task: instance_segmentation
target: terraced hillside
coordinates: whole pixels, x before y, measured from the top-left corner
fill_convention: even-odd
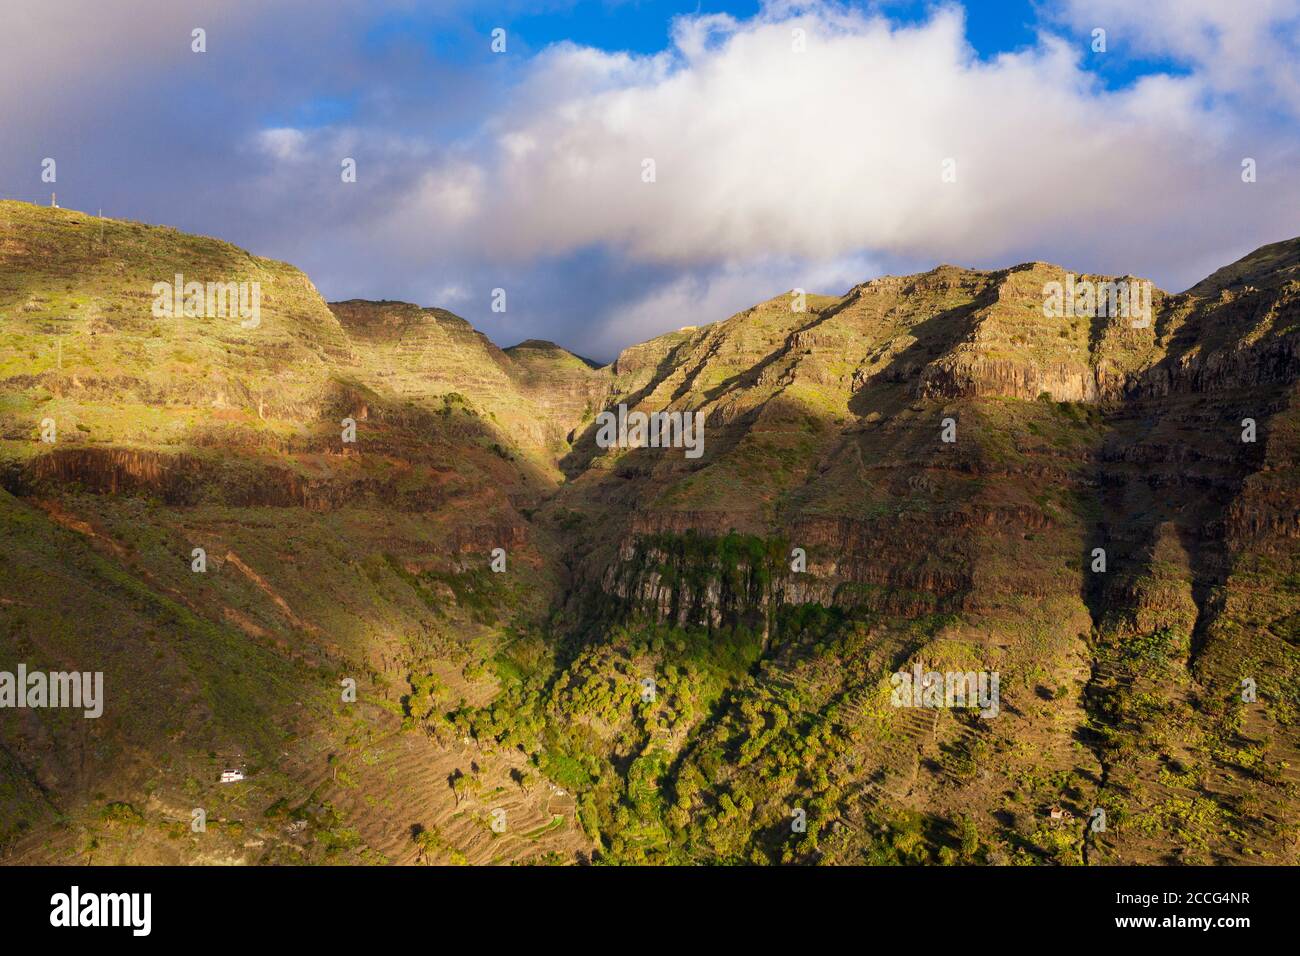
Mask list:
[[[442,711],[490,697],[499,679],[490,660],[518,628],[545,620],[551,584],[544,537],[519,512],[551,490],[555,459],[513,426],[510,379],[490,362],[502,354],[453,316],[420,313],[400,331],[461,362],[437,380],[413,382],[400,339],[366,324],[356,303],[329,309],[303,274],[221,243],[160,228],[0,202],[0,451],[5,538],[0,659],[48,670],[104,671],[107,701],[97,721],[50,709],[0,710],[1,843],[19,860],[158,861],[410,860],[486,862],[571,855],[586,842],[548,789],[508,783],[515,756],[462,745]],[[261,281],[261,322],[246,328],[237,317],[153,317],[151,288],[177,273],[198,282]],[[470,800],[458,798],[451,779],[456,773],[483,783]],[[515,822],[500,834],[488,826],[498,803]],[[491,551],[503,548],[509,573],[491,572]],[[243,783],[219,785],[222,769],[243,768]],[[208,814],[205,834],[190,832],[195,808]],[[357,681],[356,703],[343,701],[343,680]],[[405,772],[417,753],[420,776]]]
[[[0,710],[0,844],[13,861],[1051,863],[1298,862],[1297,699],[1300,239],[1264,248],[1177,296],[1152,289],[1150,320],[1047,316],[1043,291],[1067,271],[1041,262],[985,273],[945,265],[922,275],[874,279],[838,297],[784,294],[728,319],[635,345],[603,369],[543,341],[499,349],[452,313],[393,302],[324,303],[302,273],[208,238],[0,202],[0,512],[3,516],[0,668],[104,670],[107,704],[98,721],[55,710]],[[598,447],[597,413],[615,406],[706,415],[704,450]],[[890,676],[920,663],[926,670],[998,673],[997,712],[892,706]],[[151,315],[152,287],[178,273],[199,282],[262,282],[261,320]],[[207,832],[190,830],[191,810],[207,809]],[[233,765],[248,771],[243,783],[216,782]]]
[[[675,667],[672,642],[699,629],[727,636],[747,658],[730,691],[672,747],[639,739],[665,804],[645,820],[632,856],[814,861],[1296,861],[1296,551],[1300,514],[1294,442],[1300,278],[1294,242],[1266,248],[1178,297],[1154,290],[1152,321],[1046,317],[1043,288],[1065,272],[1038,262],[988,274],[944,266],[924,275],[878,279],[798,313],[789,294],[667,344],[651,376],[622,391],[629,406],[693,410],[707,417],[706,455],[699,461],[654,449],[596,449],[589,429],[565,467],[577,476],[549,506],[565,523],[586,529],[575,547],[576,610],[595,622],[644,620],[666,650],[640,666],[658,673]],[[997,719],[890,707],[890,675],[919,661],[933,671],[998,671],[1003,709]],[[788,830],[792,807],[816,821],[800,839]],[[1270,690],[1243,702],[1244,679]],[[795,547],[806,551],[806,571],[791,571]]]

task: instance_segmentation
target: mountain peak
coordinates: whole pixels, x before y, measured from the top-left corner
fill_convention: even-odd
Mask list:
[[[1224,290],[1248,286],[1267,287],[1300,279],[1300,237],[1264,245],[1236,261],[1219,269],[1187,290],[1187,294],[1203,297],[1216,295]]]
[[[600,369],[604,364],[579,355],[550,340],[536,339],[528,339],[502,350],[515,361],[528,365],[543,362],[580,363],[591,369]]]

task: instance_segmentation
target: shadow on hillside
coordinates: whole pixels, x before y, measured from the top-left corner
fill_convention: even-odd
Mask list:
[[[976,323],[976,313],[996,302],[996,285],[991,282],[986,289],[968,303],[940,312],[913,325],[908,332],[916,340],[897,354],[860,389],[853,395],[849,403],[849,410],[860,417],[876,412],[889,419],[920,398],[920,377],[926,366],[936,358],[949,352],[973,331]]]
[[[751,387],[757,384],[766,369],[781,359],[788,357],[794,351],[796,338],[831,320],[859,299],[859,293],[851,298],[846,297],[829,308],[816,313],[814,318],[787,334],[781,346],[775,349],[753,366],[719,383],[704,393],[704,402],[711,402],[734,388]],[[674,400],[685,394],[698,376],[704,365],[702,361],[673,396]]]
[[[573,438],[571,451],[561,459],[559,466],[568,481],[585,471],[602,451],[594,444],[598,426],[594,420]],[[690,346],[691,341],[687,340],[676,345],[661,359],[647,384],[640,389],[621,399],[629,409],[633,408],[656,390],[678,367],[678,354]]]
[[[1232,388],[1230,382],[1209,383],[1188,363],[1198,346],[1203,352],[1206,326],[1215,326],[1221,335],[1216,350],[1197,356],[1204,368],[1210,358],[1238,354],[1252,323],[1237,323],[1232,336],[1222,336],[1223,327],[1230,324],[1212,302],[1197,303],[1185,324],[1168,339],[1168,352],[1130,390],[1129,403],[1109,413],[1107,434],[1087,484],[1094,490],[1099,518],[1092,540],[1084,543],[1081,596],[1097,629],[1111,633],[1132,627],[1148,596],[1140,585],[1159,575],[1157,551],[1165,526],[1176,536],[1191,573],[1190,596],[1197,613],[1190,637],[1189,669],[1204,647],[1206,633],[1222,609],[1215,597],[1231,572],[1232,556],[1225,540],[1225,518],[1248,478],[1262,467],[1270,425],[1298,369],[1279,367],[1265,356],[1290,352],[1276,332],[1248,346],[1264,364],[1265,383]],[[1168,337],[1171,312],[1185,303],[1171,296],[1156,319],[1158,336]],[[1241,420],[1247,417],[1257,418],[1258,438],[1254,444],[1241,441]],[[1107,573],[1092,573],[1092,548],[1106,549]],[[1244,315],[1259,307],[1249,302],[1231,304]]]
[[[753,366],[713,386],[703,393],[701,405],[712,402],[733,389],[753,386],[769,366],[792,353],[797,336],[831,319],[857,299],[844,299],[828,309],[812,314],[809,321],[787,334],[781,344],[772,350]],[[593,440],[599,427],[593,421],[574,442],[572,451],[561,463],[561,468],[570,479],[585,471],[600,452]],[[652,379],[646,386],[621,400],[630,410],[656,390],[680,368],[679,355],[692,344],[688,341],[678,345],[660,362]],[[722,340],[715,335],[711,339],[708,349],[683,376],[682,381],[673,391],[669,402],[676,401],[689,393],[709,363],[718,353]],[[743,433],[760,415],[766,402],[760,404],[728,423],[728,430]],[[719,448],[724,454],[738,442],[739,436],[720,442],[715,441],[706,445],[705,461],[718,458]],[[628,471],[646,473],[650,471],[631,461]],[[633,449],[624,459],[650,451],[655,449]]]

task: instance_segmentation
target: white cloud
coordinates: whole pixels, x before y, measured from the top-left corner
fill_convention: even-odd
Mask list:
[[[968,261],[1088,243],[1134,254],[1168,238],[1176,245],[1216,213],[1189,205],[1188,196],[1225,211],[1241,205],[1236,118],[1208,104],[1209,81],[1201,76],[1153,76],[1117,92],[1106,91],[1079,63],[1087,47],[1046,33],[1029,49],[982,61],[967,47],[960,8],[942,7],[923,23],[899,27],[885,19],[816,3],[773,8],[746,22],[718,16],[678,19],[672,50],[648,58],[561,44],[539,55],[521,86],[522,98],[484,124],[492,133],[422,181],[412,207],[454,208],[457,247],[515,262],[607,244],[638,262],[689,264],[757,261],[774,255],[821,261],[862,252]],[[640,181],[644,158],[655,159],[657,182]],[[807,52],[791,49],[795,26],[807,31]],[[954,159],[958,181],[942,182],[941,163]]]
[[[682,275],[654,288],[647,294],[630,302],[622,303],[606,317],[589,340],[588,348],[596,355],[610,355],[629,343],[646,340],[671,329],[720,321],[757,303],[795,288],[813,292],[841,293],[880,271],[877,265],[864,257],[849,257],[812,264],[769,260],[724,264],[707,272]]]
[[[461,286],[455,284],[442,287],[437,294],[437,303],[444,308],[449,308],[459,303],[467,301],[470,296],[470,291]]]
[[[1101,27],[1108,31],[1108,49],[1119,54],[1168,56],[1194,66],[1198,74],[1216,91],[1274,100],[1300,115],[1300,0],[1142,0],[1062,0],[1061,19],[1082,30]]]
[[[338,0],[197,0],[136,0],[128,7],[99,0],[60,0],[56,3],[27,3],[5,0],[0,38],[0,89],[19,97],[55,95],[79,83],[88,83],[91,90],[122,75],[153,71],[165,74],[183,64],[199,63],[191,57],[206,56],[213,62],[246,45],[248,34],[258,28],[258,21],[273,16],[298,16],[305,23],[322,20],[327,5],[331,21],[346,5]],[[196,27],[207,30],[207,54],[193,54],[191,33]],[[0,106],[12,105],[7,94],[0,97]]]
[[[296,162],[302,158],[303,148],[306,142],[306,137],[302,131],[292,128],[274,128],[261,131],[257,138],[259,147],[272,158],[281,162]]]
[[[40,199],[39,160],[58,157],[60,200],[221,236],[303,267],[330,297],[366,295],[451,305],[454,289],[468,318],[507,338],[552,337],[592,355],[672,327],[714,321],[792,285],[833,293],[872,276],[878,262],[900,271],[945,261],[988,268],[1041,257],[1081,271],[1136,272],[1176,290],[1262,243],[1293,235],[1300,198],[1300,132],[1270,111],[1297,102],[1296,0],[1222,4],[1193,0],[1043,0],[1045,30],[1030,47],[986,61],[967,47],[960,8],[943,7],[909,26],[831,3],[769,2],[757,17],[685,16],[673,21],[669,48],[648,56],[561,43],[531,55],[513,41],[507,61],[452,63],[405,42],[375,48],[363,28],[388,9],[413,10],[408,0],[379,0],[363,14],[338,0],[142,0],[140,15],[125,18],[96,0],[25,6],[0,29],[0,177],[9,195]],[[1087,34],[1095,19],[1108,30],[1110,56],[1169,55],[1187,68],[1110,91],[1097,80]],[[487,311],[487,289],[511,288],[509,321]],[[189,53],[189,30],[208,28],[208,54]],[[1247,155],[1258,161],[1259,182],[1242,184],[1239,165]],[[341,158],[357,159],[357,183],[340,182]],[[656,161],[657,183],[640,181],[646,157]],[[945,158],[956,160],[957,182],[939,179]],[[793,29],[806,30],[806,52],[792,50]]]

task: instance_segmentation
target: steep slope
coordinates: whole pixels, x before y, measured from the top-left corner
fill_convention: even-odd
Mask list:
[[[1151,290],[1152,319],[1047,317],[1044,291],[1066,272],[1038,262],[991,274],[943,267],[921,276],[879,279],[796,313],[784,296],[663,348],[653,374],[619,397],[644,410],[691,409],[707,416],[706,455],[694,463],[675,449],[596,449],[589,430],[565,467],[576,475],[553,503],[555,523],[580,529],[571,551],[592,621],[648,620],[663,642],[640,666],[657,674],[679,670],[672,643],[702,627],[750,655],[731,695],[657,760],[657,789],[677,801],[637,824],[661,835],[630,852],[753,859],[885,859],[1294,860],[1298,815],[1290,769],[1296,745],[1291,524],[1300,505],[1290,480],[1299,323],[1292,243],[1267,248],[1228,270],[1232,289],[1210,280],[1177,297]],[[999,672],[1003,713],[988,722],[953,711],[890,708],[888,675],[922,661],[927,669]],[[780,837],[780,819],[799,801],[817,805],[818,837]],[[1254,704],[1242,700],[1240,680],[1267,670],[1270,690]],[[1044,819],[1050,804],[1065,805],[1078,824]],[[1241,441],[1245,417],[1255,418],[1260,439]],[[1109,814],[1105,831],[1087,827],[1098,807]],[[806,551],[806,571],[791,570],[793,548]],[[1133,282],[1132,277],[1075,276],[1076,281]],[[650,733],[641,756],[662,752]],[[1250,517],[1266,495],[1268,519]]]
[[[353,301],[330,304],[358,354],[366,357],[358,374],[367,386],[423,408],[441,411],[449,402],[481,411],[497,430],[498,447],[506,447],[551,481],[558,476],[555,462],[569,450],[567,438],[593,403],[603,400],[607,377],[566,351],[548,343],[525,343],[505,352],[460,318],[441,309],[422,309],[409,303]]]
[[[0,710],[0,844],[14,860],[504,862],[508,861],[896,863],[1297,862],[1300,579],[1300,239],[1265,247],[1175,296],[1128,277],[1082,276],[1039,261],[992,272],[950,267],[863,283],[842,296],[784,294],[713,325],[679,330],[630,348],[604,369],[540,340],[501,350],[452,313],[395,302],[323,303],[302,274],[210,239],[6,202],[0,205],[0,562],[0,665],[104,670],[108,703],[97,722],[55,710]],[[151,314],[152,288],[178,272],[202,282],[262,282],[261,322]],[[704,415],[704,450],[598,446],[597,413],[617,407]],[[890,677],[913,668],[999,677],[994,707],[895,707]],[[1141,316],[1046,308],[1051,288],[1140,289]],[[215,780],[231,764],[250,771],[237,786]],[[191,808],[208,809],[208,832],[189,830]],[[347,677],[357,680],[357,702],[340,699]]]
[[[576,431],[591,420],[608,399],[612,385],[610,370],[573,354],[551,342],[539,340],[527,340],[504,350],[513,362],[514,378],[521,390],[538,410],[540,420],[547,427],[547,445],[559,458],[568,453]]]
[[[0,202],[0,514],[5,582],[0,592],[0,670],[103,672],[105,701],[99,719],[53,708],[0,709],[0,843],[15,860],[114,862],[468,861],[569,859],[586,843],[549,787],[519,785],[519,758],[461,744],[445,712],[492,696],[500,682],[491,660],[518,628],[544,619],[552,588],[547,536],[534,534],[519,509],[550,490],[555,464],[470,399],[478,355],[493,350],[462,321],[440,313],[430,342],[448,364],[441,379],[421,383],[404,368],[401,346],[355,317],[341,324],[302,273],[219,242],[166,229]],[[180,273],[184,282],[260,283],[260,315],[154,312],[155,286]],[[217,778],[225,768],[243,769],[246,781],[222,785]],[[491,552],[502,548],[510,573],[492,573]],[[498,808],[513,822],[500,834],[488,825]],[[206,811],[207,829],[191,828],[195,809]]]

